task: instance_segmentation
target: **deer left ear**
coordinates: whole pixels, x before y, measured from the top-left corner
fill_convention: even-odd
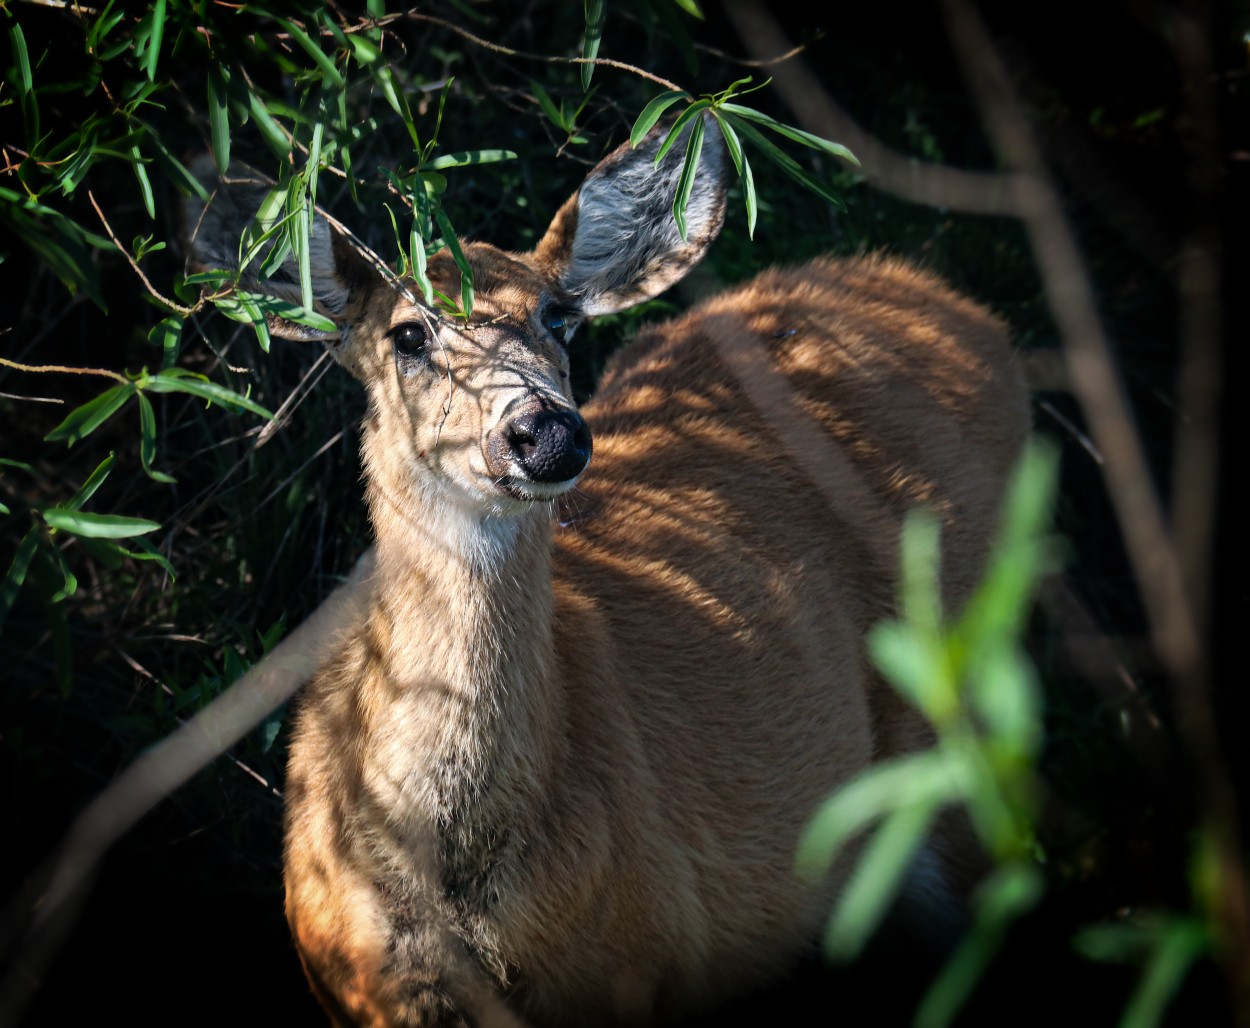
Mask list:
[[[683,240],[672,211],[691,131],[689,127],[657,165],[655,159],[667,134],[667,127],[653,129],[634,149],[626,143],[605,158],[591,172],[577,193],[563,205],[533,254],[588,315],[609,314],[651,298],[681,279],[704,255],[723,225],[728,172],[726,151],[719,127],[705,114],[700,159],[686,209],[686,236]]]
[[[188,200],[184,218],[190,236],[187,242],[188,266],[195,270],[221,269],[232,272],[238,270],[240,238],[256,215],[272,186],[262,176],[234,166],[219,180],[210,158],[192,168],[212,195],[208,205],[202,208],[196,200]],[[377,283],[379,275],[321,216],[313,216],[309,244],[309,261],[315,311],[335,323],[335,330],[318,329],[274,316],[266,317],[271,335],[305,341],[332,341],[339,338],[346,322],[349,304],[354,294]],[[290,255],[270,277],[260,280],[256,273],[263,260],[263,254],[243,269],[238,285],[245,290],[277,298],[297,305],[302,302],[298,267]]]

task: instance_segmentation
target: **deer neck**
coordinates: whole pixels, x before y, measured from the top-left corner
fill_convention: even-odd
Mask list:
[[[469,818],[487,825],[544,793],[557,755],[559,702],[553,673],[551,550],[550,510],[542,506],[514,518],[485,517],[455,504],[418,498],[407,511],[383,502],[371,486],[370,499],[376,538],[377,566],[369,642],[380,674],[368,675],[363,708],[371,712],[370,746],[385,777],[401,766],[414,772],[393,783],[391,802],[461,831]]]

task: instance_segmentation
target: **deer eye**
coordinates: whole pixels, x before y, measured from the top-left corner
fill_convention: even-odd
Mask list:
[[[563,345],[570,340],[577,325],[577,320],[574,312],[565,307],[553,306],[547,309],[542,318],[543,325],[555,340]]]
[[[399,370],[405,374],[411,374],[420,365],[426,363],[430,338],[429,332],[424,322],[403,322],[388,333],[392,341]]]

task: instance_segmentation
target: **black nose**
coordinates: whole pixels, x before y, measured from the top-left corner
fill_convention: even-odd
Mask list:
[[[590,459],[592,450],[591,433],[583,418],[575,410],[543,408],[518,414],[506,427],[505,436],[511,455],[533,482],[558,483],[573,479],[583,471]]]

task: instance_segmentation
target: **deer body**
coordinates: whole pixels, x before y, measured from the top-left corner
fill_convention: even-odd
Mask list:
[[[491,1017],[484,989],[536,1024],[646,1024],[678,1016],[777,975],[813,946],[838,888],[837,874],[813,883],[794,874],[796,841],[821,800],[862,768],[928,741],[923,722],[868,667],[862,637],[892,607],[897,538],[906,509],[927,503],[942,516],[945,599],[957,606],[978,578],[1004,477],[1028,429],[1027,400],[1000,322],[932,277],[890,260],[822,261],[761,277],[639,337],[614,358],[594,399],[577,414],[567,388],[568,325],[658,292],[701,256],[723,217],[723,153],[705,152],[685,243],[664,225],[676,175],[672,160],[651,171],[656,141],[609,156],[565,207],[532,255],[467,244],[478,296],[469,326],[447,326],[363,268],[341,241],[323,240],[325,310],[343,325],[336,353],[370,391],[362,448],[377,549],[369,612],[307,689],[292,742],[286,796],[286,910],[313,989],[339,1024],[468,1024]],[[954,901],[969,859],[961,839],[934,837],[929,847],[938,906]],[[446,294],[459,292],[453,262],[432,257],[430,275]],[[200,241],[200,263],[219,264],[224,251]]]

